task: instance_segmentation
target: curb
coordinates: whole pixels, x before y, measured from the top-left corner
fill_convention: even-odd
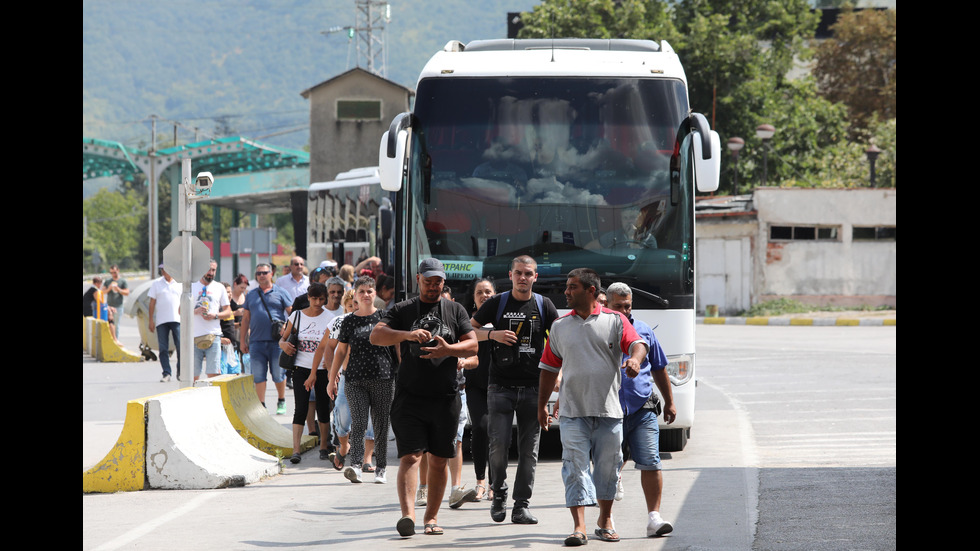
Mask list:
[[[896,326],[896,319],[873,318],[794,318],[760,317],[697,317],[695,323],[709,325],[761,325],[784,326]]]

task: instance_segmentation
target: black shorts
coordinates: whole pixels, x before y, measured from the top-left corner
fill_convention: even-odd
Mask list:
[[[461,408],[461,400],[458,394],[434,397],[411,394],[400,388],[396,388],[391,408],[391,426],[394,433],[399,457],[423,451],[445,458],[453,458],[457,454],[454,442],[456,436]]]

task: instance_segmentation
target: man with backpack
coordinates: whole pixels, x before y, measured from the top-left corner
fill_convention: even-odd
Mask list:
[[[551,300],[531,291],[537,277],[536,262],[531,256],[523,255],[512,259],[509,275],[513,289],[489,298],[471,319],[479,341],[491,340],[491,361],[489,369],[488,401],[489,475],[494,495],[491,507],[491,518],[496,522],[504,521],[509,488],[506,482],[506,473],[513,421],[517,415],[518,463],[514,481],[512,523],[536,524],[537,520],[528,509],[534,482],[540,435],[540,428],[537,418],[537,405],[540,371],[538,367],[547,332],[559,314]],[[492,329],[483,327],[492,323]]]

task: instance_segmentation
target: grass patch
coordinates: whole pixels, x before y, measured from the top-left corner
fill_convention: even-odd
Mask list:
[[[886,306],[867,306],[867,305],[848,307],[832,306],[817,306],[802,303],[798,301],[786,298],[781,298],[763,302],[754,305],[749,309],[741,313],[740,316],[751,317],[765,317],[799,313],[818,312],[827,311],[831,312],[836,311],[876,311],[893,310],[893,308]]]

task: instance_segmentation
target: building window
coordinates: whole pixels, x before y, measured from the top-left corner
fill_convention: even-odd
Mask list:
[[[381,100],[337,100],[337,120],[381,120]]]
[[[807,240],[830,241],[838,241],[839,227],[835,226],[778,226],[774,225],[770,227],[770,240],[774,241],[787,240]]]
[[[881,226],[875,227],[861,227],[855,226],[852,230],[852,239],[855,241],[896,241],[896,227]]]

